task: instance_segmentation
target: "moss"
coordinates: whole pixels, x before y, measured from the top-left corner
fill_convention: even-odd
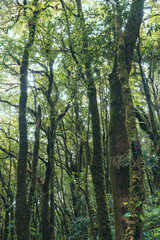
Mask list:
[[[130,177],[130,191],[129,189],[130,195],[129,206],[128,211],[131,212],[131,216],[128,221],[128,225],[125,236],[125,240],[137,239],[141,239],[142,233],[142,224],[140,216],[143,212],[142,202],[143,200],[143,182],[142,161],[142,157],[140,145],[137,137],[136,120],[135,112],[133,104],[131,92],[129,84],[129,75],[127,71],[127,66],[125,56],[125,46],[122,36],[117,40],[119,41],[118,46],[117,56],[118,66],[118,77],[121,84],[122,90],[122,94],[125,107],[126,115],[126,125],[129,142],[131,153]]]
[[[111,75],[109,79],[110,83],[110,113],[109,136],[109,154],[111,181],[113,198],[114,206],[115,230],[115,236],[117,240],[125,239],[124,238],[126,227],[126,219],[123,214],[127,212],[127,206],[124,205],[123,202],[128,202],[129,198],[129,155],[128,157],[129,151],[129,146],[127,133],[125,123],[126,120],[125,115],[125,109],[123,100],[122,96],[122,92],[121,85],[118,78],[118,71],[116,65],[117,61],[115,61],[115,65]]]

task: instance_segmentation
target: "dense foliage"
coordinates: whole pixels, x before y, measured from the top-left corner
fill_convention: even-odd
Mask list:
[[[160,66],[159,62],[160,50],[160,2],[148,0],[142,1],[143,20],[137,23],[137,33],[131,56],[129,52],[132,46],[127,47],[134,36],[134,29],[128,31],[133,14],[132,8],[138,9],[134,2],[138,1],[101,0],[97,1],[77,0],[55,0],[2,0],[0,8],[0,18],[1,22],[0,31],[0,138],[0,238],[4,240],[15,239],[21,240],[30,239],[57,240],[114,239],[119,240],[117,226],[122,224],[125,232],[125,239],[141,239],[132,236],[138,234],[144,239],[160,239],[160,110]],[[124,186],[126,191],[121,204],[117,184],[122,179],[126,179]],[[116,111],[120,111],[119,119],[114,119]],[[125,150],[120,151],[114,149],[120,149],[125,141]],[[135,223],[139,230],[131,229]],[[123,127],[125,136],[121,136]]]

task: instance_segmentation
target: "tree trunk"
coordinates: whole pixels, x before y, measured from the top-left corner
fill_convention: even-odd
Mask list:
[[[20,139],[19,154],[17,172],[17,184],[16,207],[16,211],[15,216],[16,226],[17,240],[27,240],[30,238],[29,227],[29,212],[27,200],[27,188],[26,184],[27,162],[28,147],[27,128],[26,114],[27,100],[27,84],[28,74],[29,54],[30,50],[34,42],[36,21],[36,14],[33,19],[32,25],[29,25],[29,37],[26,46],[25,46],[21,64],[20,67],[20,88],[19,111],[19,129]]]
[[[110,240],[112,239],[111,232],[109,224],[108,212],[108,208],[106,200],[105,184],[104,173],[104,169],[102,155],[101,131],[100,126],[100,120],[99,116],[97,98],[95,85],[92,71],[90,55],[88,48],[87,32],[85,26],[85,20],[83,14],[81,0],[76,0],[77,6],[78,15],[79,15],[81,23],[83,44],[84,61],[86,80],[88,97],[89,101],[89,109],[91,116],[92,127],[93,145],[93,160],[90,167],[91,171],[95,194],[96,198],[97,212],[97,219],[99,239],[102,240],[106,240],[104,239]]]
[[[86,166],[85,181],[85,190],[84,192],[87,206],[90,222],[90,230],[93,240],[97,240],[96,231],[94,227],[93,214],[92,205],[91,207],[89,195],[88,182],[88,168],[89,164],[91,161],[91,157],[88,141],[87,139],[86,146]]]
[[[103,240],[107,239],[108,240],[112,239],[111,234],[109,223],[108,214],[108,209],[106,201],[105,191],[104,178],[104,171],[102,158],[101,145],[100,123],[99,117],[97,100],[96,93],[96,89],[93,81],[90,77],[90,80],[88,75],[88,82],[89,80],[88,89],[89,107],[91,114],[92,129],[93,141],[93,160],[91,164],[91,171],[94,188],[96,198],[97,208],[97,220],[98,224],[99,240]]]
[[[50,240],[50,226],[49,209],[49,187],[51,171],[51,167],[50,162],[48,162],[45,174],[45,179],[44,183],[42,187],[42,204],[41,209],[42,225],[42,239],[45,240]]]
[[[119,6],[119,2],[117,0],[117,17],[116,21],[117,39],[117,57],[118,77],[122,90],[122,94],[125,107],[126,115],[126,126],[130,147],[131,153],[130,176],[130,192],[129,209],[131,216],[128,221],[128,227],[126,231],[125,239],[127,240],[142,239],[142,225],[141,216],[143,212],[142,204],[143,200],[143,186],[142,155],[139,140],[137,135],[136,121],[136,117],[132,99],[131,92],[129,84],[129,75],[130,71],[133,52],[134,47],[137,39],[140,26],[142,19],[143,5],[144,1],[137,1],[132,2],[131,10],[125,34],[125,38],[122,33],[122,29],[121,11]],[[134,30],[131,36],[131,27],[134,27]],[[126,40],[126,35],[128,37]]]
[[[113,198],[114,208],[115,230],[115,239],[118,240],[124,239],[124,237],[127,225],[127,219],[124,215],[127,211],[127,205],[124,205],[124,202],[129,202],[129,163],[129,148],[128,137],[125,124],[125,112],[124,103],[122,97],[122,92],[120,83],[118,79],[116,62],[115,60],[115,65],[111,74],[109,78],[110,86],[110,113],[109,136],[109,152],[111,181]]]
[[[48,130],[47,136],[48,140],[47,152],[48,156],[48,161],[46,170],[45,175],[45,179],[42,191],[42,236],[43,240],[53,240],[55,239],[54,224],[54,149],[56,130],[57,124],[56,126],[55,112],[55,108],[58,98],[58,90],[55,83],[54,82],[54,76],[53,69],[54,59],[49,55],[48,50],[46,47],[46,52],[47,56],[49,59],[49,66],[50,72],[48,76],[48,88],[46,93],[45,93],[47,100],[48,103],[50,107],[50,126]],[[56,93],[56,97],[54,101],[51,97],[52,92],[53,88],[53,82],[54,84]],[[50,205],[49,207],[49,203],[50,201]],[[50,192],[50,197],[49,195]]]
[[[133,52],[137,38],[140,25],[142,17],[143,3],[145,1],[133,1],[131,7],[130,13],[128,19],[123,38],[124,43],[123,54],[121,51],[121,47],[119,44],[120,37],[119,30],[121,31],[121,26],[122,22],[121,15],[121,10],[119,6],[119,0],[116,1],[117,13],[116,19],[117,35],[117,43],[115,55],[115,61],[113,70],[109,77],[110,87],[110,114],[109,137],[109,146],[110,162],[111,178],[113,197],[114,204],[115,226],[115,234],[116,240],[120,239],[124,239],[124,237],[127,225],[127,219],[124,215],[127,209],[123,202],[128,202],[129,198],[129,166],[130,162],[129,157],[129,146],[128,138],[130,138],[127,122],[128,120],[127,104],[133,105],[132,100],[131,102],[126,104],[126,100],[124,90],[123,79],[120,77],[125,69],[126,73],[125,77],[129,79],[129,75],[131,68],[131,64],[132,60]],[[121,69],[120,64],[124,61],[123,67]]]
[[[55,206],[54,199],[54,185],[55,185],[54,181],[55,175],[54,170],[55,172],[54,166],[53,164],[52,169],[51,175],[50,186],[50,238],[51,240],[55,240],[55,208],[54,204]]]

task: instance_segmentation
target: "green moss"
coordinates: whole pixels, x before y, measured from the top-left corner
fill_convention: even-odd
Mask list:
[[[136,119],[132,98],[131,92],[129,84],[129,75],[127,71],[127,66],[125,56],[125,47],[124,42],[122,38],[120,38],[119,41],[117,54],[118,64],[118,77],[121,84],[122,90],[122,94],[125,107],[126,117],[126,125],[127,131],[130,147],[131,153],[130,178],[130,191],[129,189],[130,195],[129,206],[128,210],[131,214],[128,220],[128,225],[125,236],[125,240],[137,239],[141,239],[142,233],[142,222],[140,218],[143,212],[142,204],[143,198],[143,182],[142,161],[142,157],[141,150],[139,142],[137,138]]]

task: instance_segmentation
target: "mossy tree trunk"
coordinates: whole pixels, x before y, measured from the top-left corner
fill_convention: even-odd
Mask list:
[[[106,240],[104,239],[110,240],[112,239],[110,225],[109,227],[108,210],[106,199],[104,169],[102,156],[102,152],[101,131],[99,113],[98,108],[96,88],[93,75],[91,63],[92,62],[89,50],[88,49],[89,44],[87,38],[87,32],[85,26],[85,21],[83,13],[82,8],[81,0],[76,0],[77,6],[78,15],[80,19],[81,23],[82,36],[83,46],[84,59],[85,73],[87,89],[89,102],[89,109],[91,116],[92,129],[93,145],[93,158],[90,169],[91,169],[92,178],[96,200],[97,208],[97,214],[98,232],[100,240]]]
[[[84,190],[85,195],[86,203],[88,211],[90,222],[90,230],[93,240],[97,240],[96,231],[95,227],[94,226],[93,214],[94,212],[92,209],[92,207],[90,201],[89,193],[88,184],[88,172],[89,164],[91,161],[91,155],[88,141],[88,137],[87,136],[86,147],[86,165],[85,182],[85,192]]]
[[[42,226],[42,239],[45,240],[54,240],[55,236],[54,229],[54,150],[55,136],[56,126],[55,122],[55,118],[52,114],[52,110],[51,109],[50,119],[51,117],[50,121],[51,125],[49,129],[47,139],[48,137],[48,147],[47,145],[48,160],[45,173],[45,179],[44,183],[42,187],[42,204],[41,208]]]
[[[91,63],[92,62],[89,50],[88,48],[87,31],[85,27],[85,20],[83,15],[82,6],[81,0],[76,0],[77,8],[77,13],[78,11],[77,18],[79,19],[81,28],[83,45],[83,50],[82,48],[84,58],[83,62],[85,69],[85,75],[82,71],[83,68],[79,67],[79,63],[72,46],[71,41],[69,44],[70,51],[73,58],[79,70],[79,75],[85,80],[87,88],[88,93],[89,105],[89,109],[91,116],[92,127],[93,145],[93,160],[91,166],[91,171],[95,194],[96,198],[97,208],[97,217],[99,237],[100,240],[106,240],[104,239],[110,240],[112,239],[108,216],[108,209],[106,199],[105,185],[104,178],[104,171],[102,155],[101,136],[100,121],[99,116],[97,99],[96,90],[96,86],[95,86]],[[66,20],[68,31],[68,37],[71,36],[69,23],[65,5],[62,0],[60,0],[62,6],[65,12]]]
[[[131,97],[127,104],[126,101],[125,95],[131,92],[124,92],[125,86],[120,76],[125,71],[126,75],[125,76],[128,82],[131,66],[133,53],[138,35],[138,33],[142,17],[143,3],[145,1],[133,1],[132,3],[128,20],[123,36],[118,32],[121,31],[122,24],[121,15],[121,9],[119,5],[119,0],[116,1],[117,8],[116,25],[118,24],[117,33],[117,44],[115,54],[115,60],[113,70],[109,77],[110,87],[110,114],[109,137],[109,146],[110,162],[111,178],[113,198],[114,204],[115,226],[115,232],[116,240],[120,239],[124,239],[124,237],[127,225],[127,218],[125,218],[124,214],[127,210],[127,206],[124,205],[124,202],[128,202],[129,198],[129,163],[130,165],[129,156],[129,146],[128,137],[130,141],[129,129],[127,123],[129,119],[128,110],[128,103],[133,106]],[[124,44],[123,49],[123,54],[120,50],[120,42],[121,36]],[[124,63],[121,69],[120,65],[123,61]],[[133,115],[132,117],[135,122],[135,116]]]
[[[29,224],[30,220],[29,207],[27,200],[27,188],[26,184],[27,166],[28,143],[27,130],[26,110],[27,104],[27,88],[28,74],[29,56],[30,50],[34,42],[35,35],[36,23],[39,12],[40,11],[36,11],[34,12],[33,12],[31,17],[28,22],[28,26],[29,34],[28,40],[24,48],[23,56],[22,57],[22,61],[20,65],[20,88],[19,111],[19,135],[20,139],[19,150],[19,154],[17,170],[17,183],[16,206],[16,211],[15,216],[16,228],[17,240],[29,240],[30,238]],[[36,7],[38,1],[34,1],[35,7]],[[24,15],[26,15],[25,9],[24,11]]]
[[[126,221],[128,221],[124,215],[127,211],[127,206],[123,203],[129,201],[129,161],[128,157],[129,153],[129,148],[128,137],[125,124],[125,112],[124,103],[122,97],[122,91],[120,83],[118,79],[117,67],[116,58],[115,60],[115,65],[112,72],[109,77],[110,85],[110,113],[109,136],[109,151],[110,167],[111,181],[113,198],[114,206],[115,231],[115,239],[118,240],[124,239],[125,232],[127,225]]]
[[[142,225],[141,216],[143,212],[142,202],[144,197],[143,194],[143,182],[142,159],[142,155],[139,141],[137,131],[135,110],[133,104],[131,92],[129,84],[129,75],[131,67],[133,52],[138,35],[140,26],[142,19],[144,1],[136,0],[132,2],[130,13],[126,27],[125,35],[122,32],[122,25],[121,12],[118,0],[116,3],[117,11],[116,23],[117,37],[117,57],[118,77],[122,90],[122,94],[125,107],[126,115],[126,126],[129,142],[131,154],[130,173],[130,190],[129,211],[131,212],[131,216],[128,221],[128,225],[125,236],[126,240],[142,239]]]
[[[45,175],[45,180],[42,189],[42,210],[41,214],[42,218],[42,236],[43,240],[54,240],[55,236],[54,231],[54,150],[55,138],[57,123],[56,125],[55,110],[56,104],[58,100],[58,90],[56,85],[54,81],[54,77],[53,68],[54,60],[50,55],[48,50],[49,46],[49,44],[46,48],[46,52],[47,56],[49,59],[49,64],[48,62],[49,67],[48,84],[48,88],[46,92],[44,92],[45,95],[50,108],[50,125],[47,131],[47,137],[48,143],[47,148],[48,160]],[[55,87],[56,96],[54,100],[51,96],[53,89],[53,83]],[[49,203],[50,201],[50,205],[49,207]]]
[[[56,111],[57,104],[59,97],[59,91],[56,83],[54,79],[54,74],[53,67],[55,56],[52,55],[51,47],[48,43],[45,50],[46,51],[46,55],[48,60],[49,72],[47,75],[48,79],[48,87],[47,91],[43,91],[44,96],[45,94],[50,111],[50,125],[47,130],[46,133],[48,142],[47,147],[48,161],[46,165],[45,178],[44,183],[42,186],[42,209],[41,213],[42,221],[42,239],[45,240],[54,240],[55,238],[55,210],[54,195],[55,165],[55,158],[54,154],[55,142],[57,126],[58,122],[61,121],[69,109],[70,107],[70,103],[68,103],[68,104],[62,113],[60,113],[57,117],[57,109]],[[55,93],[54,98],[52,95],[54,89]]]
[[[98,108],[96,93],[96,89],[94,84],[93,79],[89,78],[90,77],[87,73],[88,77],[87,78],[89,82],[88,87],[89,109],[91,113],[92,130],[93,140],[93,160],[91,164],[91,171],[95,194],[96,198],[97,208],[97,216],[98,226],[99,240],[103,240],[107,239],[108,240],[112,239],[111,234],[109,223],[108,214],[108,209],[106,201],[105,193],[104,174],[104,170],[102,156],[101,142],[100,125],[99,115]]]

